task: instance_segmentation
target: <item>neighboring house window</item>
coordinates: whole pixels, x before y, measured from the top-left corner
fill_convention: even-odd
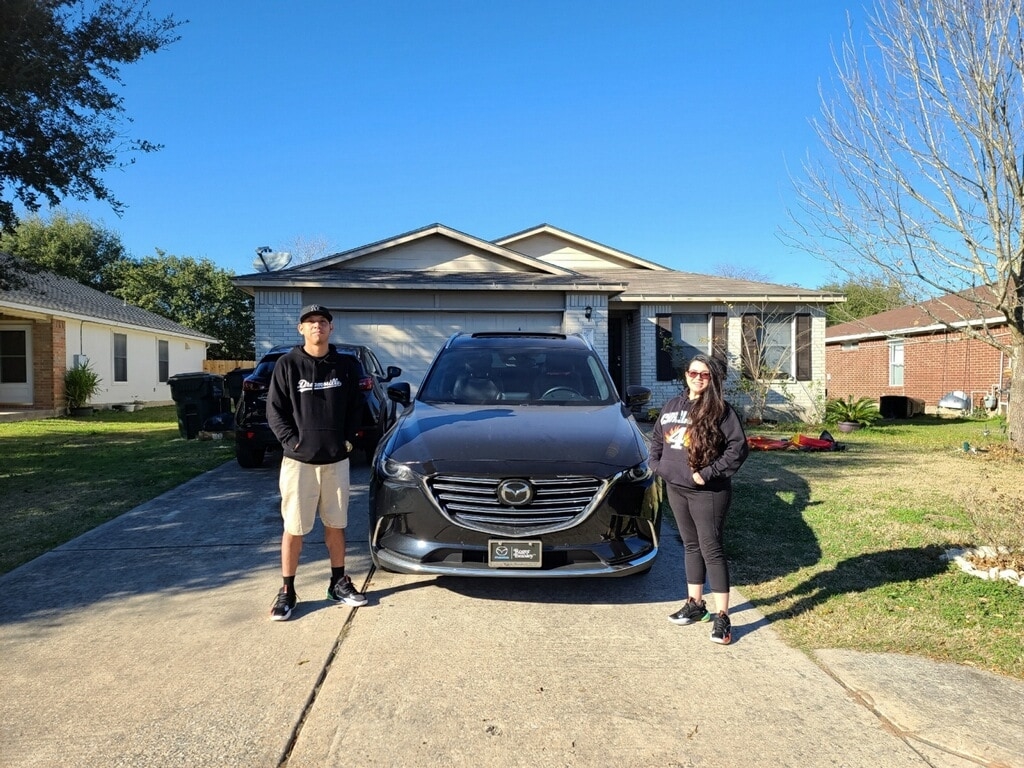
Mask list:
[[[842,351],[855,351],[859,349],[859,344],[855,342],[846,342],[841,345]]]
[[[158,381],[164,383],[168,381],[169,375],[169,343],[164,340],[158,340]]]
[[[27,335],[25,331],[20,330],[0,331],[0,383],[27,383],[28,360],[27,349]]]
[[[789,378],[804,381],[812,379],[811,315],[807,314],[779,315],[759,313],[742,315],[742,375],[747,378],[770,379],[784,379]]]
[[[904,344],[902,340],[889,342],[889,386],[896,387],[901,387],[904,383]]]
[[[678,377],[678,371],[695,355],[699,353],[707,354],[725,360],[727,345],[727,315],[723,313],[711,314],[666,314],[657,316],[657,381],[672,381]]]
[[[114,357],[113,361],[114,365],[113,376],[115,382],[128,382],[127,334],[114,333],[113,337]]]

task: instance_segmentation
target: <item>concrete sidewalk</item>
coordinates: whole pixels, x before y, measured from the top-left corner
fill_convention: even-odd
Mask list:
[[[0,668],[4,682],[0,708],[0,766],[32,766],[609,766],[1015,766],[1024,767],[1024,683],[960,667],[900,656],[822,650],[814,660],[787,647],[741,595],[734,595],[734,644],[724,648],[708,642],[709,625],[678,627],[665,620],[681,598],[681,544],[669,535],[650,575],[626,579],[546,582],[399,576],[371,571],[366,547],[366,466],[354,466],[348,569],[358,585],[367,582],[370,605],[352,610],[325,601],[327,556],[318,532],[308,539],[297,581],[300,603],[291,622],[269,622],[268,609],[279,583],[280,524],[275,466],[253,472],[229,462],[0,578],[4,601],[0,630]]]

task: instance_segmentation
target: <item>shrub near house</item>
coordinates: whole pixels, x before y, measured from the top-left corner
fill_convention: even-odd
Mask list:
[[[825,422],[829,424],[849,423],[856,424],[863,427],[870,426],[880,419],[881,415],[877,405],[871,398],[863,397],[854,400],[851,395],[846,400],[838,399],[832,399],[827,402],[825,413]]]

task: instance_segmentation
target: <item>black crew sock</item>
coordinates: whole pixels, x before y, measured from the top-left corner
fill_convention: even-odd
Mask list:
[[[283,582],[286,593],[295,594],[295,589],[294,585],[295,577],[294,575],[292,576],[287,576],[283,577]]]
[[[345,575],[345,566],[335,567],[332,566],[331,571],[330,587],[333,588],[333,586],[343,579]]]

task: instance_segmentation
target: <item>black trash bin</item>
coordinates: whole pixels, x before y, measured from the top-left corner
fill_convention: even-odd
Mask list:
[[[243,379],[255,370],[252,368],[236,368],[224,375],[225,382],[232,404],[237,403],[242,394]]]
[[[230,401],[227,395],[223,376],[204,372],[177,374],[168,378],[172,398],[176,405],[179,434],[186,439],[195,439],[205,422],[212,417],[231,410]]]

